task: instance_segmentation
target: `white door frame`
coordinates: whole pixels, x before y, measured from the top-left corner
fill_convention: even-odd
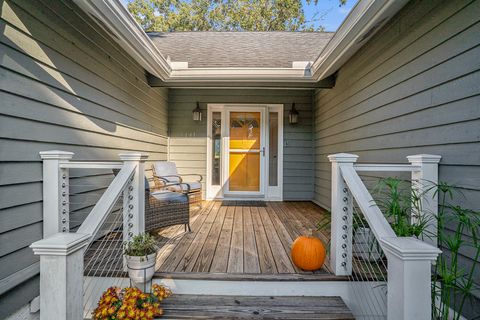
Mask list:
[[[262,199],[270,201],[282,201],[283,197],[283,105],[279,104],[207,104],[207,153],[206,198],[210,200],[213,199],[220,199],[227,197],[230,199]],[[260,192],[234,192],[228,191],[228,182],[229,172],[228,168],[229,136],[229,118],[229,114],[234,111],[241,111],[262,112],[262,135],[263,143],[261,147],[265,147],[265,156],[261,157],[261,163]],[[222,135],[221,144],[220,186],[215,186],[211,184],[213,163],[212,162],[212,112],[221,112]],[[277,186],[269,186],[269,112],[278,112],[278,149]]]

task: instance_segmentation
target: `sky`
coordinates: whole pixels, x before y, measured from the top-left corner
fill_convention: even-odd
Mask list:
[[[314,25],[317,27],[321,24],[325,29],[325,31],[336,31],[355,4],[358,0],[347,0],[346,4],[340,7],[339,6],[339,0],[319,0],[316,6],[311,3],[310,5],[307,5],[305,0],[302,0],[305,12],[306,20],[309,21],[313,19],[318,20],[320,17],[320,21],[315,21]]]
[[[325,29],[325,31],[336,31],[355,4],[358,0],[347,0],[346,4],[340,7],[338,0],[319,0],[316,6],[311,3],[307,6],[306,0],[302,0],[307,21],[315,20],[313,25],[317,28],[321,24]],[[125,7],[128,4],[129,0],[121,0],[121,1]]]

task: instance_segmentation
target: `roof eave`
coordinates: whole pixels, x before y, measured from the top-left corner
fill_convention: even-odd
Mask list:
[[[392,17],[410,0],[359,0],[342,24],[314,62],[312,68],[312,77],[318,81],[327,77],[335,73],[350,58]]]
[[[142,67],[161,81],[166,83],[187,82],[231,81],[235,80],[252,83],[257,81],[261,83],[269,82],[310,83],[318,82],[331,76],[383,25],[410,0],[360,0],[353,9],[311,67],[303,68],[190,68],[182,70],[174,70],[149,37],[141,28],[125,7],[117,0],[74,0],[77,5],[95,19],[100,26],[113,34],[112,38],[124,48]]]
[[[171,71],[171,67],[158,49],[147,35],[141,28],[125,7],[117,0],[74,0],[77,5],[84,11],[96,20],[98,25],[105,29],[108,33],[113,33],[113,39],[146,70],[150,73],[164,80],[168,79]]]

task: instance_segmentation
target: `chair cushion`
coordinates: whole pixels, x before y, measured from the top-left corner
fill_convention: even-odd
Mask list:
[[[168,191],[165,190],[161,191],[156,191],[151,193],[151,197],[152,196],[158,200],[163,201],[174,202],[183,203],[188,202],[188,198],[183,194],[176,192]]]
[[[185,182],[180,185],[176,185],[168,187],[168,189],[174,191],[178,192],[183,191],[187,191],[187,184],[190,188],[190,191],[196,191],[200,190],[202,186],[201,183],[197,182]]]
[[[155,174],[162,177],[165,176],[174,175],[178,175],[178,174],[175,162],[162,161],[158,161],[153,164],[155,170]],[[169,177],[165,178],[172,182],[179,182],[179,179],[175,177]]]

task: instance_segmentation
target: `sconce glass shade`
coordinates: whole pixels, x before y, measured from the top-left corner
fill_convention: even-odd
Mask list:
[[[196,121],[201,121],[202,119],[202,112],[199,106],[199,102],[197,102],[197,107],[192,111],[193,115],[193,120]]]
[[[298,122],[298,117],[299,113],[298,112],[295,108],[295,103],[292,104],[292,108],[289,112],[289,123],[292,124],[297,124]]]

